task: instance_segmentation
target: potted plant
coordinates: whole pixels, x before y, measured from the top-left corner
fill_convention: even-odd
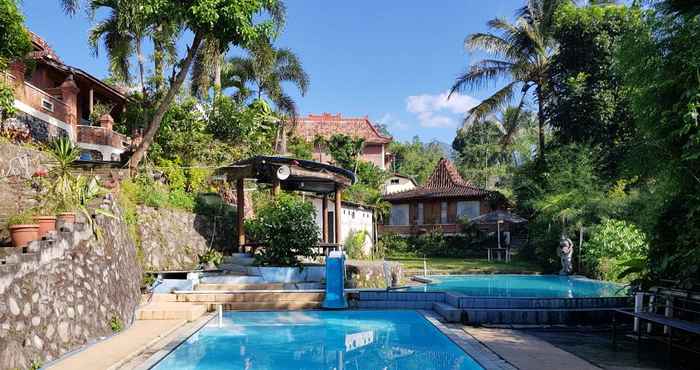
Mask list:
[[[24,247],[32,241],[39,239],[38,233],[39,229],[39,225],[33,222],[33,217],[30,213],[27,212],[21,213],[11,216],[8,221],[9,230],[13,247]]]
[[[80,156],[80,149],[73,145],[69,138],[65,137],[61,137],[52,142],[50,149],[53,159],[57,162],[53,172],[54,181],[52,191],[54,195],[58,210],[57,219],[57,224],[74,224],[76,217],[75,209],[78,202],[76,198],[74,182],[74,178],[70,171],[71,164]]]
[[[38,238],[41,239],[45,237],[48,233],[56,230],[56,223],[57,217],[54,215],[37,215],[33,217],[34,223],[39,226],[38,231]]]

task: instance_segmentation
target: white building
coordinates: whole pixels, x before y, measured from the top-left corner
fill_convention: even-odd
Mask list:
[[[341,233],[340,240],[336,243],[344,245],[346,240],[349,236],[361,231],[365,231],[365,243],[362,251],[367,255],[370,255],[375,237],[375,230],[373,220],[373,209],[363,205],[351,202],[343,201],[341,211]],[[316,214],[315,221],[321,231],[323,223],[322,220],[322,197],[311,195],[306,195],[307,199],[312,202],[316,210]],[[328,205],[328,218],[332,221],[328,223],[329,231],[329,241],[335,240],[335,225],[333,221],[335,213],[335,203],[329,200]],[[319,230],[319,238],[323,237]]]
[[[398,174],[394,174],[386,179],[382,187],[382,194],[384,195],[396,193],[411,190],[417,187],[417,183],[413,179],[407,176],[402,175]]]

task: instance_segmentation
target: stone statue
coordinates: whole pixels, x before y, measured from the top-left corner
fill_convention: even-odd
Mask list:
[[[573,272],[572,265],[572,260],[574,249],[574,243],[568,238],[563,235],[557,250],[557,255],[559,256],[562,267],[559,273],[561,275],[568,275]]]

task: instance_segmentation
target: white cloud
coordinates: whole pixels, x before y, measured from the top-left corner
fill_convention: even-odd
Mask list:
[[[394,131],[405,130],[409,128],[409,125],[403,122],[389,113],[386,113],[377,121],[378,123],[386,126],[390,131]]]
[[[421,126],[434,128],[455,127],[461,122],[467,112],[479,103],[479,100],[473,97],[456,93],[448,99],[449,92],[445,92],[434,95],[426,94],[410,96],[406,100],[406,107],[407,111],[416,115]]]

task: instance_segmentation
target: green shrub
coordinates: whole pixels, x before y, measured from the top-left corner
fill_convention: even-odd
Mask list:
[[[621,280],[627,282],[634,278],[634,275],[629,275],[621,279],[619,277],[630,261],[644,258],[648,252],[647,237],[634,225],[621,220],[609,219],[592,228],[590,241],[585,242],[582,251],[583,260],[597,278],[613,281]]]
[[[364,248],[366,237],[367,239],[368,233],[364,230],[357,231],[351,231],[347,237],[345,241],[344,249],[349,259],[364,259],[368,257],[364,252]]]
[[[246,229],[254,241],[261,242],[265,246],[263,252],[256,256],[256,262],[261,265],[276,266],[302,266],[298,257],[313,257],[313,248],[318,242],[319,229],[315,222],[315,210],[312,204],[303,200],[299,197],[288,194],[283,194],[276,198],[263,202],[256,208],[256,219],[246,220]]]
[[[168,205],[173,208],[184,210],[191,212],[195,209],[195,198],[193,194],[187,192],[183,189],[177,189],[169,192],[168,197]]]
[[[120,318],[115,315],[116,316],[112,316],[109,322],[110,327],[113,332],[117,333],[123,330],[123,324]]]
[[[7,222],[8,226],[11,226],[25,224],[34,224],[33,215],[30,211],[25,211],[20,213],[10,216]]]
[[[381,245],[384,250],[386,255],[392,255],[403,254],[412,252],[412,251],[408,243],[407,239],[397,234],[385,234],[380,237],[378,243],[381,243]]]
[[[217,266],[223,262],[223,254],[215,249],[210,248],[203,254],[198,256],[199,258],[199,263],[203,265],[207,265],[207,264],[211,263]]]

